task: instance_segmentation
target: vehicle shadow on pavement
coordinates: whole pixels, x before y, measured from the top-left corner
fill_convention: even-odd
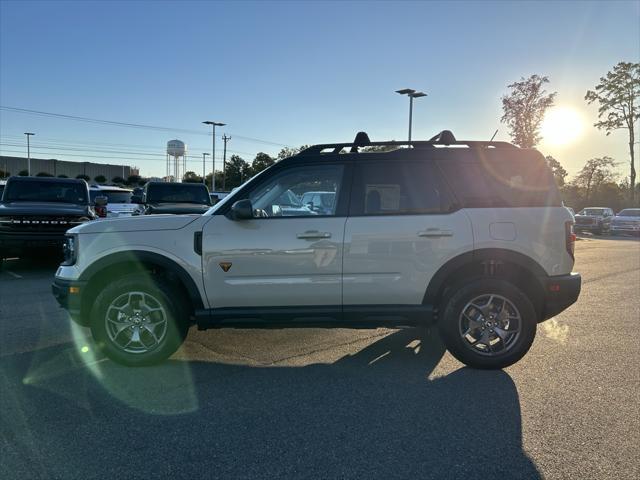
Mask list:
[[[519,397],[512,379],[505,371],[480,371],[463,368],[443,377],[429,378],[445,351],[436,334],[414,329],[395,332],[332,364],[316,364],[303,367],[252,366],[173,360],[156,367],[129,369],[100,358],[88,361],[70,344],[0,359],[1,478],[275,478],[540,478],[539,471],[523,451]]]

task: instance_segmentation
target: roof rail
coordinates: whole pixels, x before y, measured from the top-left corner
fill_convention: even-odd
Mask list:
[[[448,130],[444,130],[427,141],[387,141],[371,142],[368,136],[365,132],[359,132],[352,143],[343,143],[319,144],[311,146],[300,152],[299,155],[306,155],[322,153],[327,150],[330,150],[325,153],[339,153],[345,149],[349,149],[350,153],[359,153],[359,149],[364,147],[387,146],[410,146],[414,148],[430,148],[438,146],[466,146],[470,148],[519,148],[510,143],[502,141],[476,141],[456,140],[452,132]]]

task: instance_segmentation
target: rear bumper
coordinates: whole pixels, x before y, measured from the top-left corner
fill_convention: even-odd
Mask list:
[[[581,290],[581,276],[578,272],[567,275],[548,277],[543,279],[543,283],[545,290],[544,307],[541,321],[548,319],[560,313],[577,301]]]
[[[74,321],[82,325],[84,325],[81,320],[80,314],[81,312],[81,293],[86,285],[86,282],[75,281],[56,278],[52,284],[52,292],[57,301],[60,306],[68,311]]]

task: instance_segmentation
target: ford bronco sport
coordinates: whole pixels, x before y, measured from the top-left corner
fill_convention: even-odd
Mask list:
[[[361,132],[353,143],[315,145],[268,168],[200,216],[145,216],[94,222],[69,230],[64,259],[55,276],[53,294],[76,322],[90,327],[96,343],[112,360],[129,365],[151,364],[166,359],[179,347],[193,323],[200,329],[228,327],[253,328],[311,327],[394,328],[421,326],[436,322],[447,349],[464,364],[479,368],[503,368],[523,358],[534,340],[537,323],[558,314],[577,300],[582,282],[579,274],[571,273],[574,262],[573,218],[562,202],[544,157],[537,150],[521,149],[505,142],[458,141],[446,130],[429,141],[399,142],[372,142]],[[330,192],[336,196],[331,208],[313,215],[285,215],[276,201],[288,190],[301,198],[308,192]],[[370,146],[385,146],[385,151],[367,151]]]

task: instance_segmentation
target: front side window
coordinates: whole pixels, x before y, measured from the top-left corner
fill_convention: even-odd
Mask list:
[[[318,166],[303,166],[289,168],[280,172],[268,179],[251,192],[248,197],[252,204],[256,217],[336,216],[336,201],[341,187],[344,167],[340,165],[320,165]]]
[[[357,166],[350,211],[351,215],[392,215],[415,214],[433,214],[450,212],[452,208],[452,201],[447,189],[434,167],[424,162],[396,162],[387,162],[363,164]]]

